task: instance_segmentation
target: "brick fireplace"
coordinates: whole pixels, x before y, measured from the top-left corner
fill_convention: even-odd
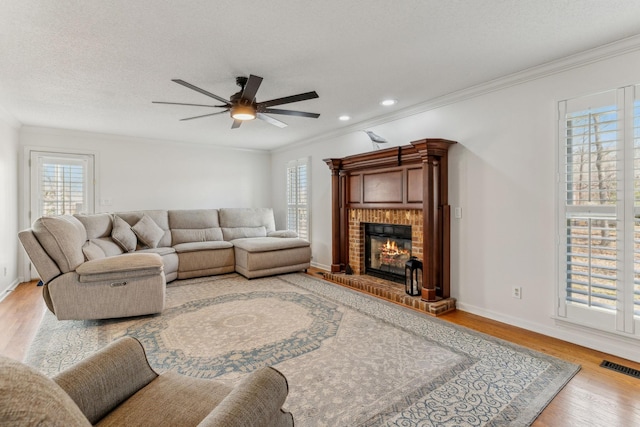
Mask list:
[[[424,139],[407,145],[341,158],[324,159],[332,172],[332,257],[331,274],[351,270],[355,276],[364,274],[365,223],[411,225],[411,254],[421,260],[424,266],[422,300],[433,301],[427,297],[426,289],[435,290],[438,299],[450,298],[450,284],[449,279],[450,209],[448,203],[448,170],[447,155],[449,147],[456,142],[440,139]]]
[[[355,274],[365,274],[365,241],[364,224],[368,223],[379,224],[404,225],[411,226],[411,255],[423,260],[423,238],[422,233],[423,225],[423,215],[421,210],[411,209],[402,210],[398,209],[349,209],[349,264]]]

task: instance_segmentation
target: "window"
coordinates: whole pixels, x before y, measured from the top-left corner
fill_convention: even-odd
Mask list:
[[[32,151],[30,156],[32,196],[31,220],[43,216],[86,213],[93,213],[94,208],[93,195],[93,156],[89,155],[64,154]]]
[[[309,157],[288,162],[287,167],[287,229],[296,231],[301,238],[310,239],[310,232],[309,228],[310,220],[309,191]]]
[[[561,259],[558,316],[573,322],[613,332],[640,336],[640,103],[636,98],[638,87],[631,86],[586,97],[559,102],[560,161],[559,165],[560,199],[560,214],[559,227]]]

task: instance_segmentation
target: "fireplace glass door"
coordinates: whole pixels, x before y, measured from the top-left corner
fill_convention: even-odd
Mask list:
[[[366,223],[364,226],[365,230],[365,274],[371,275],[402,283],[404,282],[405,263],[411,258],[411,226]]]

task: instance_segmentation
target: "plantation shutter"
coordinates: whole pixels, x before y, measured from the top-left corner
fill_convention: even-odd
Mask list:
[[[577,99],[559,102],[560,157],[559,168],[561,215],[560,222],[561,256],[560,297],[558,315],[580,324],[613,331],[640,334],[637,326],[640,314],[640,110],[634,96],[635,88],[629,87]]]
[[[31,155],[32,191],[32,212],[32,219],[42,216],[47,216],[69,214],[93,213],[93,156],[39,152],[33,151]]]
[[[287,164],[287,229],[296,231],[301,238],[309,239],[310,235],[309,225],[310,217],[309,194],[309,158],[305,158],[297,160],[291,161]]]
[[[586,305],[614,310],[616,306],[616,283],[618,279],[616,211],[619,172],[618,167],[619,142],[617,138],[618,111],[615,105],[566,113],[566,177],[567,189],[566,193],[567,261],[567,301]]]

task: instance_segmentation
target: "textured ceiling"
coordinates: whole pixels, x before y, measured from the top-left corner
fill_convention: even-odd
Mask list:
[[[0,107],[22,124],[243,148],[273,149],[377,118],[468,87],[640,33],[640,0],[521,0],[400,0],[244,1],[74,0],[0,0]],[[226,114],[186,122],[179,119],[215,111],[207,108],[151,104],[155,101],[216,104],[214,100],[170,81],[179,78],[227,99],[236,90],[235,76],[251,74],[265,78],[256,97],[260,101],[315,90],[321,98],[287,105],[282,107],[320,113],[320,119],[274,116],[290,125],[282,129],[255,119],[232,131],[232,119]],[[378,102],[390,96],[400,101],[395,107],[381,107]],[[353,119],[345,124],[336,118],[345,113]]]

